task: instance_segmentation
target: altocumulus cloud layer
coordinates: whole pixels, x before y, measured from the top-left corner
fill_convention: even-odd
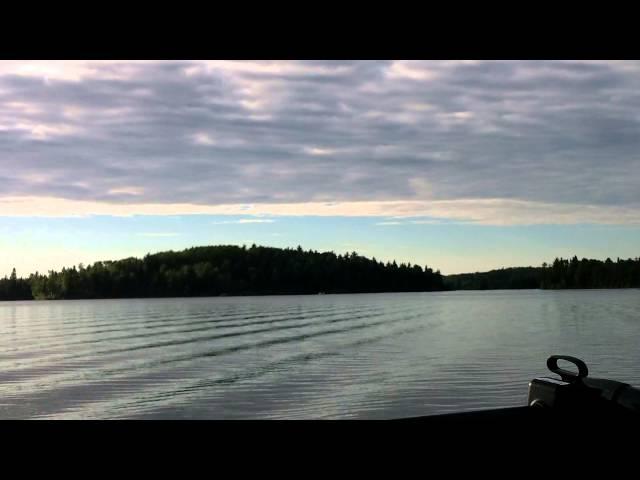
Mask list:
[[[584,221],[622,223],[640,223],[640,62],[521,62],[415,61],[361,62],[332,61],[282,62],[5,62],[0,62],[0,215],[26,214],[233,213],[408,216],[429,216],[498,224]]]

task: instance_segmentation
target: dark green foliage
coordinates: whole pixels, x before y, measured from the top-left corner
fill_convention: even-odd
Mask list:
[[[533,289],[540,288],[541,282],[541,269],[534,267],[516,267],[474,273],[451,275],[445,276],[445,284],[447,288],[455,290],[482,290],[505,289]]]
[[[620,259],[614,262],[609,259],[603,261],[584,258],[580,260],[575,256],[570,260],[556,258],[552,264],[545,264],[541,267],[527,267],[509,268],[479,273],[452,275],[445,277],[445,286],[450,289],[461,290],[512,289],[540,288],[545,289],[598,288],[640,288],[640,258],[624,260]]]
[[[543,266],[541,276],[541,288],[640,288],[640,258],[623,260],[618,258],[615,262],[608,258],[604,261],[583,258],[580,260],[575,256],[570,260],[556,258],[552,264]]]
[[[234,246],[197,247],[178,252],[169,251],[146,256],[142,259],[130,258],[117,261],[98,262],[86,267],[64,269],[60,272],[51,271],[46,275],[35,274],[23,281],[30,285],[33,298],[40,299],[116,298],[239,295],[342,293],[387,292],[443,290],[443,281],[439,271],[408,265],[384,264],[355,254],[336,255],[332,252],[319,253],[314,251],[260,247],[254,245],[250,248]]]
[[[92,265],[64,268],[60,272],[52,271],[45,275],[33,274],[27,279],[18,278],[14,270],[9,278],[0,279],[0,300],[110,298],[194,296],[286,294],[346,293],[457,290],[518,289],[538,288],[551,289],[580,288],[640,288],[640,258],[614,261],[579,260],[574,256],[571,260],[557,259],[551,264],[540,267],[519,267],[443,277],[438,271],[416,265],[378,262],[355,254],[337,255],[333,253],[263,247],[254,246],[250,248],[233,246],[196,247],[178,252],[169,251],[146,256],[142,259],[130,258],[117,261],[96,262]]]
[[[13,268],[10,278],[5,277],[0,280],[0,301],[5,300],[21,300],[32,299],[31,287],[29,281],[26,279],[18,278],[16,272],[15,268]]]

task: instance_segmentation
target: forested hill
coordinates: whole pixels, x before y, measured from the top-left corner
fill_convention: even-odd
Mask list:
[[[143,259],[131,258],[63,269],[59,272],[51,271],[45,275],[35,273],[26,278],[19,278],[14,271],[11,276],[0,280],[0,300],[110,298],[239,295],[347,293],[456,290],[606,288],[640,288],[640,258],[611,260],[571,259],[556,258],[554,262],[537,267],[517,267],[482,272],[442,276],[439,271],[408,264],[384,263],[352,253],[343,255],[333,253],[264,247],[254,246],[250,248],[234,246],[196,247],[177,252],[171,251],[147,255]]]
[[[0,280],[0,299],[69,299],[238,295],[390,292],[409,291],[430,291],[443,289],[443,279],[439,271],[434,272],[431,268],[408,264],[384,263],[354,253],[341,255],[330,252],[321,253],[314,251],[260,247],[254,245],[250,248],[234,246],[218,246],[196,247],[176,252],[170,251],[146,255],[143,259],[131,258],[115,261],[103,261],[84,267],[63,268],[61,272],[51,271],[44,275],[37,273],[26,279],[17,278],[14,271],[11,277]]]
[[[534,288],[551,289],[594,288],[640,288],[640,258],[623,260],[618,258],[615,262],[608,258],[604,261],[584,258],[580,260],[575,256],[571,259],[556,258],[552,264],[543,263],[542,267],[523,267],[509,268],[473,273],[450,275],[445,277],[445,288],[456,290],[520,289]]]

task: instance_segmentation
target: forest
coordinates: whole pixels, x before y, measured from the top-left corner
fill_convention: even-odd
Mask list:
[[[331,252],[304,251],[301,247],[292,250],[268,247],[223,245],[190,248],[179,252],[169,251],[146,255],[143,259],[129,258],[116,261],[99,261],[87,266],[81,265],[41,274],[37,272],[24,279],[16,277],[15,268],[10,278],[0,279],[0,300],[35,299],[145,298],[152,297],[342,293],[359,293],[444,290],[443,276],[429,267],[393,262],[385,263],[359,255],[355,252],[342,255]]]
[[[608,258],[604,261],[584,258],[580,260],[575,256],[570,259],[556,258],[551,264],[543,263],[541,267],[520,267],[499,269],[486,272],[480,272],[445,276],[445,287],[454,290],[528,289],[545,289],[636,288],[640,287],[640,258],[623,260],[618,258],[615,262]]]
[[[499,269],[483,272],[470,273],[450,275],[446,276],[444,281],[447,288],[453,290],[482,290],[505,289],[534,289],[541,288],[541,268],[537,267],[516,267]]]
[[[383,262],[361,256],[355,252],[337,255],[333,252],[304,251],[301,247],[283,249],[270,247],[221,245],[190,248],[182,251],[169,251],[146,255],[142,258],[128,258],[116,261],[99,261],[87,266],[80,265],[42,274],[37,272],[26,278],[19,278],[14,268],[11,276],[0,279],[0,300],[123,298],[246,295],[405,292],[455,290],[607,288],[640,288],[640,258],[610,260],[578,259],[576,255],[570,259],[557,258],[550,264],[544,263],[539,267],[519,267],[445,276],[429,267],[395,262]]]

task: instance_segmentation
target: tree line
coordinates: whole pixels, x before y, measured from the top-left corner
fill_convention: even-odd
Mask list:
[[[0,300],[118,298],[194,296],[393,292],[410,291],[520,289],[621,288],[640,288],[640,258],[610,260],[578,259],[576,255],[572,259],[557,258],[550,264],[545,263],[540,267],[519,267],[444,276],[428,267],[394,262],[385,263],[361,256],[354,252],[342,255],[329,252],[305,251],[301,248],[243,247],[222,245],[192,248],[177,252],[169,251],[146,255],[143,259],[129,258],[116,261],[100,261],[86,267],[81,265],[41,274],[37,272],[26,278],[18,278],[14,268],[10,276],[0,279]]]
[[[556,258],[551,264],[543,263],[541,267],[525,267],[507,268],[482,272],[445,276],[445,288],[457,290],[520,289],[545,289],[636,288],[640,288],[640,258],[626,260],[618,258],[615,262],[608,258],[604,261],[584,258],[580,260],[575,255],[572,259]]]
[[[45,274],[35,273],[24,279],[17,278],[14,270],[10,278],[0,279],[0,300],[36,299],[142,298],[149,297],[289,294],[341,293],[360,293],[444,290],[443,276],[429,267],[393,262],[385,263],[359,255],[355,252],[337,255],[333,252],[304,251],[301,247],[284,249],[268,247],[223,245],[190,248],[179,252],[170,251],[147,255],[143,258],[128,258],[116,261],[99,261],[87,266],[79,265]]]
[[[618,258],[615,262],[608,258],[604,261],[583,258],[579,260],[575,255],[571,260],[559,258],[549,265],[543,264],[541,271],[541,288],[636,288],[640,287],[640,258],[626,260]]]
[[[19,278],[17,276],[15,268],[13,268],[11,275],[7,279],[6,275],[3,279],[0,279],[0,300],[24,300],[33,299],[31,284],[29,279]]]
[[[540,278],[541,269],[537,267],[517,267],[513,268],[505,268],[482,272],[449,275],[445,277],[445,285],[452,290],[482,290],[505,289],[536,289],[541,287]]]

